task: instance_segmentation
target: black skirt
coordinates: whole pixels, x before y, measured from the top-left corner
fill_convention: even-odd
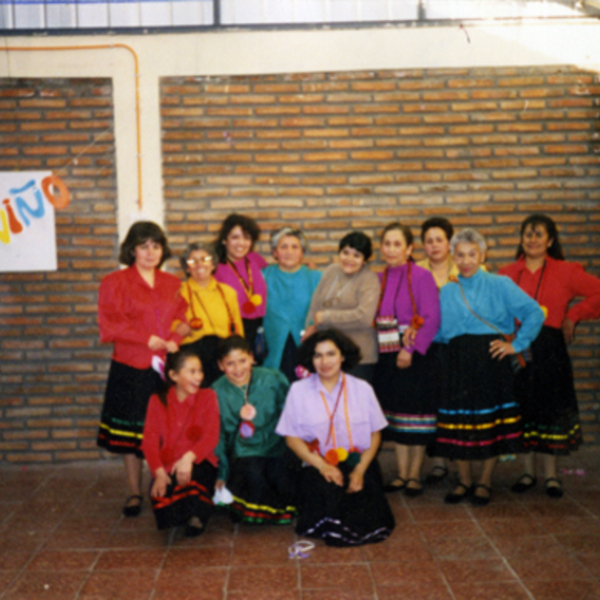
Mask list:
[[[158,391],[161,381],[159,375],[151,368],[142,370],[131,367],[113,360],[110,367],[100,425],[97,440],[97,445],[113,453],[122,454],[134,454],[140,458],[144,458],[141,447],[145,417],[150,396]]]
[[[328,546],[355,546],[383,541],[389,537],[395,525],[394,518],[384,493],[378,462],[374,460],[365,473],[363,490],[352,494],[346,492],[349,481],[349,475],[353,468],[346,463],[339,463],[338,467],[344,476],[344,487],[326,481],[316,468],[308,466],[301,469],[298,499],[299,516],[296,531],[299,535],[323,539]]]
[[[217,469],[206,460],[199,464],[194,464],[190,483],[184,486],[178,485],[175,477],[171,475],[172,483],[168,486],[165,496],[161,498],[151,498],[153,511],[158,529],[164,529],[185,524],[193,516],[197,516],[205,526],[214,510],[214,506],[212,500],[217,473]]]
[[[406,369],[400,369],[396,366],[397,352],[381,354],[376,368],[375,381],[375,391],[389,424],[382,434],[384,440],[390,440],[403,445],[429,445],[435,438],[436,432],[437,412],[440,402],[441,385],[440,374],[441,369],[438,354],[438,344],[432,344],[424,356],[417,352],[413,353],[411,366]]]
[[[522,446],[522,424],[520,408],[514,396],[514,377],[508,357],[501,360],[492,359],[489,350],[490,342],[500,338],[496,335],[464,335],[451,340],[446,354],[447,364],[441,405],[439,410],[434,455],[460,460],[485,460],[499,455],[519,452]]]
[[[566,455],[578,448],[582,442],[582,437],[571,363],[562,331],[545,325],[531,347],[532,361],[516,378],[515,394],[521,405],[523,421],[523,444],[525,452],[536,452],[558,455]]]
[[[201,387],[206,388],[210,387],[222,374],[221,370],[219,369],[216,357],[218,345],[221,339],[218,336],[210,335],[201,338],[190,344],[181,345],[181,350],[191,350],[200,358],[203,368],[204,376]]]
[[[295,503],[296,481],[296,473],[292,470],[284,457],[245,457],[235,459],[231,465],[229,478],[226,485],[235,499],[229,507],[235,521],[253,524],[272,524],[281,525],[290,524],[296,513]]]

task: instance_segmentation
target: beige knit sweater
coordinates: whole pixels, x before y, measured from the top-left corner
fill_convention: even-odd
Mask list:
[[[334,327],[348,335],[360,348],[362,356],[361,364],[372,364],[377,362],[378,356],[376,333],[373,324],[380,293],[380,284],[377,275],[365,264],[358,273],[348,276],[344,274],[339,264],[332,264],[325,270],[312,299],[306,322],[307,327],[313,323],[315,312],[323,311],[322,320],[319,329]]]

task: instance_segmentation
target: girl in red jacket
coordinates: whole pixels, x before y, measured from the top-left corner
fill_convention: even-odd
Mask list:
[[[165,367],[165,374],[168,387],[151,397],[145,422],[142,448],[153,477],[150,494],[156,522],[159,530],[185,524],[184,536],[194,537],[202,533],[213,510],[212,500],[217,471],[217,460],[214,451],[219,439],[219,413],[216,393],[211,389],[200,389],[203,373],[200,359],[190,349],[168,355]]]

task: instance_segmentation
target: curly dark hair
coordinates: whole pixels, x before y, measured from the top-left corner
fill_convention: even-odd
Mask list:
[[[546,215],[539,213],[534,213],[529,216],[522,222],[520,232],[521,239],[516,254],[518,260],[524,253],[524,249],[522,244],[522,240],[526,227],[531,226],[534,230],[539,226],[543,226],[552,242],[551,246],[547,250],[547,254],[554,259],[561,260],[565,259],[563,250],[559,240],[559,236],[557,227],[554,221]]]
[[[167,406],[167,397],[169,389],[176,383],[170,378],[170,372],[173,371],[176,373],[183,367],[187,359],[192,358],[198,358],[202,367],[202,362],[197,353],[190,349],[184,349],[174,353],[168,353],[166,359],[164,369],[165,380],[160,387],[157,394],[159,399],[163,405]]]
[[[320,342],[330,341],[339,349],[344,359],[342,366],[342,370],[346,371],[351,369],[359,363],[362,357],[359,347],[344,333],[333,328],[320,330],[309,337],[302,343],[298,350],[298,360],[300,364],[312,373],[316,372],[313,362],[316,347]]]
[[[165,233],[160,226],[153,222],[147,221],[139,221],[132,225],[120,247],[119,262],[128,266],[132,266],[135,262],[135,257],[134,253],[135,247],[139,246],[150,240],[161,245],[163,251],[159,267],[172,255]]]
[[[227,338],[222,338],[219,342],[217,349],[216,356],[217,361],[221,361],[231,352],[235,350],[240,350],[250,355],[254,354],[250,345],[250,344],[246,339],[239,335],[235,334]]]
[[[447,240],[450,241],[454,233],[453,227],[449,220],[443,217],[432,217],[423,222],[421,226],[421,239],[423,243],[425,240],[425,236],[428,230],[432,228],[438,228],[444,231],[446,235]]]
[[[342,238],[339,243],[338,252],[340,252],[346,247],[350,247],[363,255],[366,262],[372,255],[372,245],[371,240],[365,233],[358,231],[353,231]]]
[[[252,243],[250,250],[252,250],[254,245],[260,236],[260,228],[253,218],[243,215],[234,213],[226,217],[222,224],[217,238],[214,245],[220,262],[225,263],[227,258],[226,249],[224,244],[229,234],[235,227],[239,226],[244,233],[250,236]]]

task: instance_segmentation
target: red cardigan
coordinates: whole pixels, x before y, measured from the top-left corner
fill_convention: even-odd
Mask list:
[[[501,269],[498,274],[507,275],[524,291],[531,297],[537,300],[540,305],[548,308],[548,315],[544,324],[549,327],[560,328],[565,316],[575,323],[581,320],[598,318],[600,314],[600,279],[586,273],[580,264],[547,257],[545,270],[542,277],[542,267],[533,273],[527,269],[523,258]],[[578,296],[585,299],[569,308],[569,303]],[[536,296],[539,282],[539,290]]]
[[[143,433],[142,450],[153,476],[158,468],[162,467],[169,473],[174,463],[190,450],[196,455],[196,465],[206,460],[217,467],[217,458],[214,451],[219,440],[220,420],[216,393],[211,389],[200,389],[194,394],[189,396],[182,402],[178,400],[174,385],[167,394],[167,406],[163,405],[156,394],[150,398]]]
[[[172,340],[179,344],[182,338],[171,330],[172,323],[177,320],[187,322],[186,316],[187,302],[179,294],[181,283],[177,277],[159,270],[155,271],[154,287],[150,287],[140,274],[135,266],[111,273],[102,280],[99,291],[98,304],[98,321],[102,343],[114,343],[113,360],[138,369],[149,369],[154,353],[164,358],[165,352],[153,352],[147,346],[150,335],[156,335],[166,340]]]

